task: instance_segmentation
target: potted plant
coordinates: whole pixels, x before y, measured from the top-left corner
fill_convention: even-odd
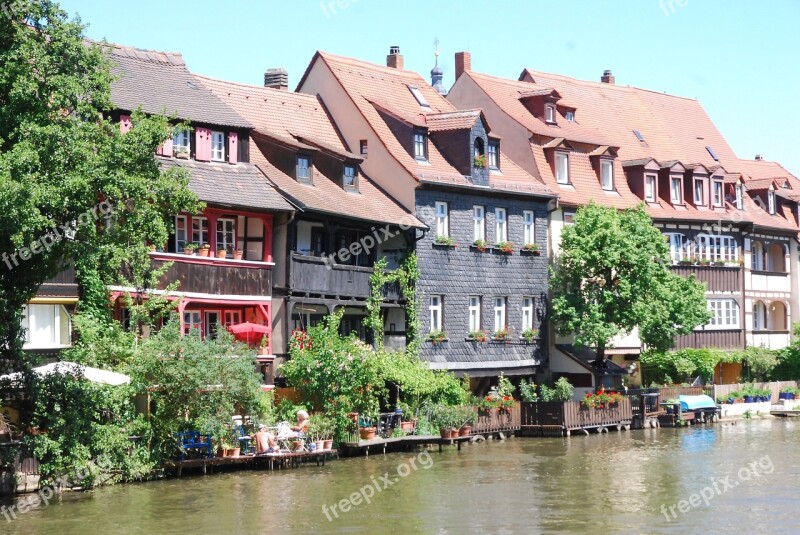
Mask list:
[[[366,414],[360,418],[359,436],[361,440],[369,441],[375,439],[376,435],[377,428],[373,423],[376,419],[372,415]]]
[[[177,147],[174,152],[176,158],[181,159],[189,159],[189,152],[188,148],[184,147]]]
[[[535,256],[539,256],[540,254],[540,250],[538,245],[534,243],[530,243],[522,246],[521,251],[526,252],[524,253],[529,253]]]
[[[795,395],[795,389],[792,387],[781,387],[779,394],[779,399],[783,400],[787,400],[794,399]]]
[[[265,334],[259,342],[259,346],[258,355],[269,355],[269,335]]]
[[[206,243],[204,243],[199,246],[198,251],[198,255],[201,257],[208,257],[210,253],[210,244]]]
[[[702,266],[706,267],[710,266],[711,262],[711,260],[703,258],[698,261],[699,265]]]
[[[308,428],[306,434],[309,440],[309,449],[312,451],[322,451],[324,448],[324,438],[327,424],[326,421],[326,417],[322,414],[314,414],[309,417]]]
[[[242,260],[243,256],[243,250],[237,248],[233,253],[233,259],[236,260]]]
[[[509,338],[509,332],[507,327],[502,329],[498,330],[493,333],[493,338],[494,340],[503,341],[507,341]]]
[[[478,251],[482,253],[487,251],[488,247],[488,243],[486,240],[478,239],[473,242],[472,247]]]
[[[224,259],[226,258],[228,253],[227,250],[228,249],[222,248],[217,250],[217,258],[220,259]]]
[[[529,381],[522,381],[519,386],[520,395],[523,401],[531,403],[538,402],[538,395],[536,391],[536,384],[531,380]]]
[[[198,246],[195,242],[189,242],[184,245],[183,250],[186,255],[194,255],[196,250],[197,250]]]
[[[681,266],[689,266],[693,264],[693,261],[690,259],[682,259],[678,261],[678,264]]]
[[[238,457],[240,453],[240,447],[238,439],[234,429],[227,427],[219,434],[218,449],[218,456],[223,458],[234,457]]]
[[[482,154],[473,157],[473,166],[477,168],[486,169],[488,166],[488,161],[486,156]]]
[[[487,336],[485,332],[478,330],[480,331],[472,331],[468,334],[468,338],[473,341],[476,342],[486,342],[487,340]]]
[[[475,408],[468,406],[459,406],[457,409],[458,422],[460,422],[458,429],[458,436],[467,436],[471,434],[472,428],[472,423],[473,425],[476,418]]]
[[[461,424],[458,420],[459,415],[456,408],[442,404],[437,404],[431,410],[431,422],[439,429],[441,438],[452,438],[455,433],[456,437],[458,433],[458,428]]]
[[[434,239],[434,244],[437,245],[447,247],[452,247],[454,248],[458,246],[453,239],[449,236],[436,235]]]
[[[434,330],[429,334],[427,339],[434,344],[440,344],[444,342],[448,337],[446,332],[442,330]]]
[[[573,398],[574,388],[566,377],[561,377],[556,381],[553,394],[553,400],[563,402],[569,401]]]
[[[741,391],[735,391],[730,394],[731,399],[732,397],[735,403],[743,403],[744,401],[744,393]]]
[[[530,343],[538,336],[539,332],[537,329],[528,328],[521,333],[521,337],[526,343]]]
[[[502,241],[495,244],[495,248],[499,253],[508,255],[513,254],[513,250],[514,244],[508,241]]]

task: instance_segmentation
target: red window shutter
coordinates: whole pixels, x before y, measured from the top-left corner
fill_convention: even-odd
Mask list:
[[[207,128],[196,128],[196,142],[195,159],[199,161],[211,161],[211,130]]]
[[[229,164],[236,164],[238,160],[238,132],[228,132],[228,148]]]
[[[169,157],[173,156],[173,141],[171,137],[166,140],[160,148],[158,153],[164,156]]]
[[[120,115],[120,130],[123,134],[128,132],[132,127],[131,116],[127,115]]]

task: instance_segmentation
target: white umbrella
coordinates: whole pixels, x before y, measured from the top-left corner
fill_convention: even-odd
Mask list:
[[[126,375],[114,372],[81,365],[73,362],[57,362],[33,368],[34,373],[42,377],[55,373],[62,375],[80,376],[94,383],[117,386],[130,383],[130,377]],[[14,381],[22,378],[21,372],[0,376],[0,380],[9,380]]]

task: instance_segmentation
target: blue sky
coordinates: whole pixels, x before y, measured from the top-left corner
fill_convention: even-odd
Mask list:
[[[191,0],[186,2],[95,0],[62,0],[61,5],[70,13],[80,13],[90,37],[145,48],[181,52],[192,72],[245,83],[261,84],[265,68],[282,66],[288,70],[292,90],[317,49],[383,64],[390,45],[400,45],[406,67],[428,76],[433,64],[434,39],[438,37],[447,88],[453,83],[453,53],[464,49],[472,53],[472,70],[515,79],[525,67],[596,81],[605,69],[613,69],[617,84],[632,85],[698,99],[739,156],[751,159],[756,153],[779,162],[800,177],[800,107],[797,102],[800,74],[797,57],[800,50],[800,3],[796,0],[745,1],[701,0],[561,0],[557,2],[533,0],[289,0],[229,1]]]

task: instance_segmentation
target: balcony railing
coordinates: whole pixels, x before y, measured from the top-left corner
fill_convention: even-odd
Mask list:
[[[711,347],[715,347],[723,349],[742,349],[744,340],[742,329],[710,329],[703,331],[696,331],[686,335],[677,337],[675,349]]]
[[[260,296],[267,297],[272,295],[272,263],[234,260],[163,253],[151,253],[154,267],[160,267],[169,262],[173,262],[159,283],[160,290],[175,281],[180,281],[179,292],[208,294],[224,296]]]
[[[742,273],[742,268],[738,265],[712,266],[714,265],[686,265],[679,264],[671,266],[671,270],[677,274],[685,277],[694,274],[700,282],[706,283],[708,292],[722,292],[741,291]]]
[[[290,282],[292,291],[329,296],[337,296],[345,298],[367,299],[370,295],[370,279],[373,272],[372,267],[352,266],[335,263],[330,257],[323,258],[298,254],[291,254],[291,271]],[[398,284],[389,284],[384,287],[382,294],[386,300],[400,300],[400,289]]]

